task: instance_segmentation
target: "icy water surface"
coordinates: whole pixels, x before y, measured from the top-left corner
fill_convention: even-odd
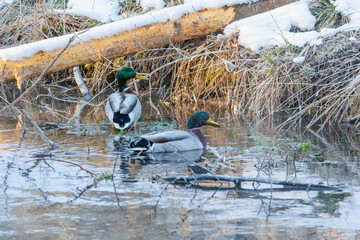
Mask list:
[[[359,135],[355,133],[348,135],[341,131],[332,131],[328,134],[311,132],[304,136],[293,133],[274,135],[271,126],[251,127],[243,121],[235,118],[225,111],[207,109],[215,120],[222,123],[222,128],[206,127],[202,129],[208,140],[208,149],[206,153],[198,152],[153,157],[137,156],[126,150],[127,142],[117,134],[113,133],[101,107],[94,111],[92,107],[86,107],[79,120],[61,117],[61,112],[77,111],[64,106],[58,111],[34,109],[28,111],[51,140],[57,142],[59,149],[49,150],[48,145],[30,127],[30,122],[25,123],[28,129],[23,142],[18,141],[23,128],[11,114],[0,116],[0,187],[0,239],[290,239],[360,239],[360,221],[359,154]],[[184,176],[202,172],[200,167],[205,167],[219,175],[271,178],[277,180],[286,180],[342,187],[344,191],[279,191],[267,192],[255,191],[254,188],[269,188],[269,185],[243,184],[249,191],[205,189],[197,189],[170,185],[164,182],[152,180],[156,176]],[[141,132],[178,128],[183,129],[189,116],[199,110],[191,107],[160,108],[163,118],[156,117],[156,111],[146,106],[137,132],[127,135],[127,139]],[[53,122],[66,125],[50,126],[45,122]],[[69,119],[73,127],[66,127]]]

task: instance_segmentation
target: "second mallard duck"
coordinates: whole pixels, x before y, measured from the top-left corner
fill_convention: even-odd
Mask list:
[[[140,102],[138,98],[128,86],[127,81],[133,78],[144,80],[149,80],[145,77],[141,76],[137,74],[135,70],[129,67],[124,67],[118,72],[117,79],[119,87],[119,92],[112,93],[109,97],[106,104],[105,109],[106,114],[108,118],[116,129],[123,130],[128,130],[135,126],[141,114],[141,106]]]
[[[220,125],[211,119],[208,113],[204,112],[198,112],[190,117],[188,121],[187,131],[177,130],[160,132],[147,134],[140,136],[140,140],[130,143],[130,148],[135,151],[162,152],[190,151],[195,150],[202,149],[206,148],[206,140],[200,129],[201,126],[208,125],[219,127]]]

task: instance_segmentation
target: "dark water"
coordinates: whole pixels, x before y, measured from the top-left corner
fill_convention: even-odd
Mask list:
[[[0,187],[0,239],[11,239],[290,239],[360,239],[360,221],[359,152],[359,136],[353,130],[345,131],[335,130],[323,132],[309,132],[305,135],[300,135],[295,132],[282,133],[274,132],[271,124],[263,124],[256,128],[225,111],[217,109],[206,109],[217,121],[222,123],[222,128],[203,127],[203,131],[207,137],[209,146],[207,152],[200,159],[201,151],[184,155],[178,154],[157,157],[135,156],[125,149],[127,144],[118,134],[112,132],[108,124],[102,107],[86,107],[79,118],[73,117],[76,103],[62,104],[49,104],[48,107],[28,108],[29,113],[42,128],[49,139],[58,143],[59,149],[49,150],[48,145],[32,129],[30,123],[26,122],[27,132],[23,142],[18,141],[23,129],[14,116],[9,113],[0,117]],[[252,183],[243,184],[250,191],[198,189],[169,185],[164,182],[152,180],[154,176],[178,176],[191,175],[190,165],[192,161],[220,175],[257,177],[294,181],[343,187],[343,191],[309,191],[256,192]],[[137,132],[143,133],[156,130],[178,128],[183,129],[187,118],[199,109],[189,106],[175,106],[157,105],[162,115],[162,119],[157,116],[155,110],[146,106]],[[45,127],[46,122],[71,125],[58,128]],[[51,153],[52,157],[34,157],[35,154]],[[125,138],[130,139],[138,133],[132,133]],[[95,177],[83,170],[79,166],[96,175]]]

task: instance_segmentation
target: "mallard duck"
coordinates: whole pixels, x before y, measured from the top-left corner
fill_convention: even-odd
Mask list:
[[[181,152],[202,149],[206,148],[206,140],[200,129],[201,126],[208,125],[219,127],[220,125],[212,120],[207,112],[198,112],[193,115],[189,118],[187,127],[187,131],[177,130],[160,132],[147,134],[140,136],[140,140],[136,141],[130,143],[130,149],[137,151],[145,151],[157,153],[162,152],[167,153],[179,151]]]
[[[128,86],[126,82],[130,79],[134,78],[144,80],[148,80],[146,77],[138,75],[135,70],[129,67],[124,67],[118,72],[117,79],[119,87],[119,92],[112,93],[109,97],[106,104],[105,109],[106,114],[108,118],[116,129],[123,130],[128,130],[135,126],[141,114],[141,106],[140,102],[138,98],[134,93]]]

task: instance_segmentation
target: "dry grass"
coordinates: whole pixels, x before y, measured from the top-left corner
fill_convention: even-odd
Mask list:
[[[53,13],[52,9],[53,4],[47,3],[42,3],[31,1],[15,2],[7,7],[4,7],[0,12],[0,46],[10,46],[23,44],[62,35],[92,27],[101,24],[97,21],[86,17]]]
[[[167,48],[139,53],[132,60],[137,69],[152,73],[152,85],[168,101],[177,102],[212,103],[227,107],[237,113],[246,114],[254,118],[263,119],[278,113],[289,113],[288,123],[296,123],[304,117],[310,117],[309,126],[319,122],[326,123],[341,122],[353,120],[357,121],[360,113],[359,98],[359,80],[360,46],[358,42],[349,40],[350,36],[360,37],[359,32],[349,32],[328,38],[323,45],[303,48],[297,48],[290,46],[283,48],[264,49],[258,54],[238,46],[236,36],[215,38],[217,37],[210,37],[200,40],[190,41]],[[298,56],[305,56],[305,63],[300,65],[291,60]]]
[[[288,117],[284,124],[295,124],[305,117],[310,117],[309,126],[319,123],[328,123],[349,121],[357,124],[360,117],[359,82],[360,42],[348,40],[350,36],[360,38],[360,32],[348,32],[326,39],[323,45],[301,48],[297,48],[290,45],[282,48],[277,47],[261,50],[258,54],[238,45],[236,35],[227,37],[219,36],[212,36],[170,45],[162,48],[147,50],[134,55],[80,67],[89,90],[94,94],[109,86],[114,81],[117,70],[123,66],[133,66],[138,72],[149,73],[151,77],[151,95],[160,97],[166,101],[178,103],[191,102],[201,105],[210,103],[225,107],[237,114],[245,114],[255,119],[264,119],[279,113],[287,113]],[[83,17],[49,13],[50,5],[28,1],[23,4],[13,5],[9,8],[1,10],[0,29],[0,45],[17,45],[80,30],[99,24],[99,22]],[[327,0],[319,0],[312,6],[318,17],[318,28],[333,26],[346,23],[347,19],[333,11]],[[47,81],[71,80],[71,71],[64,71],[48,77]],[[122,13],[142,10],[130,0],[123,7]],[[293,57],[304,56],[306,61],[301,65],[293,62]],[[138,85],[144,94],[149,94],[148,83]],[[168,1],[167,6],[178,5],[181,1]],[[320,10],[324,5],[327,12],[322,14]]]

